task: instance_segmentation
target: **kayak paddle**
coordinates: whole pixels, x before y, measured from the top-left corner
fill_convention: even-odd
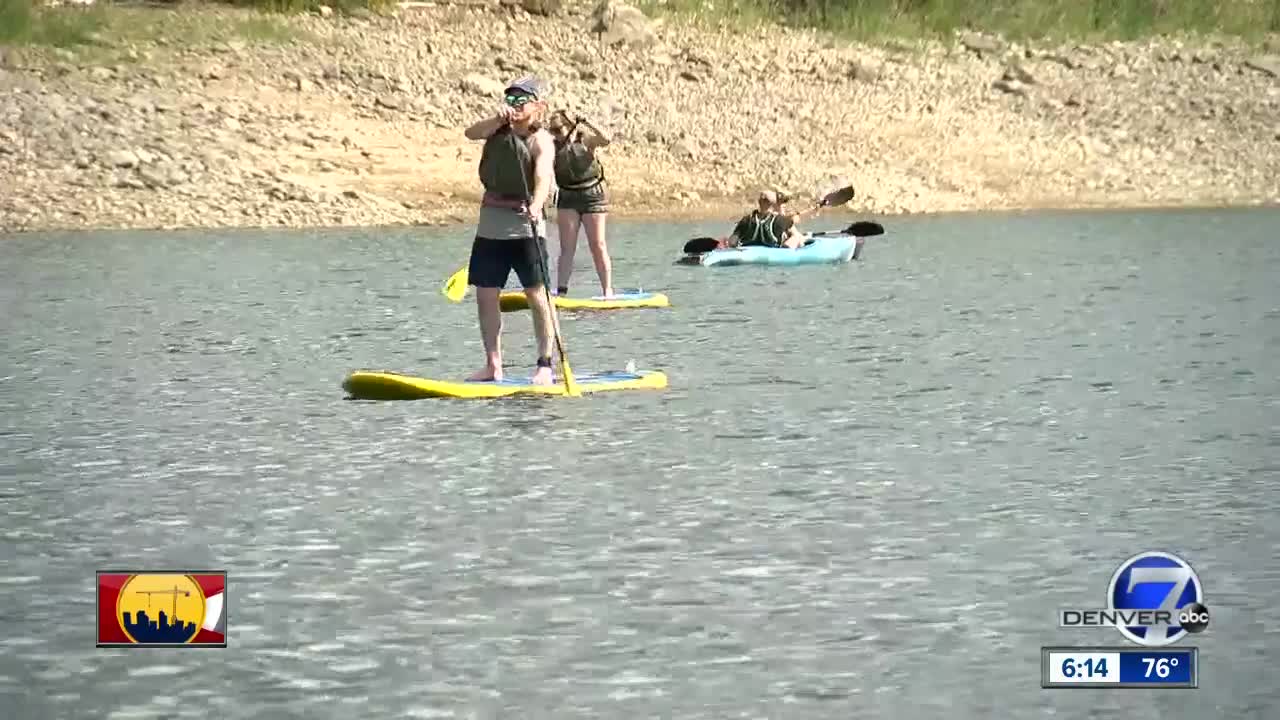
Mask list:
[[[842,205],[848,203],[855,196],[855,189],[851,186],[845,186],[829,193],[825,196],[814,206],[813,211],[825,207],[832,207]]]
[[[687,254],[702,254],[724,246],[723,241],[712,237],[700,237],[692,239],[685,244],[683,250]]]
[[[698,255],[715,250],[719,247],[724,247],[723,240],[717,240],[713,237],[696,237],[685,244],[685,253],[691,255]]]
[[[468,268],[464,266],[448,278],[442,288],[442,292],[449,301],[456,303],[461,302],[466,292],[469,278],[468,273]]]
[[[850,235],[861,238],[882,235],[885,231],[884,227],[878,223],[867,221],[858,221],[853,223],[837,234]]]

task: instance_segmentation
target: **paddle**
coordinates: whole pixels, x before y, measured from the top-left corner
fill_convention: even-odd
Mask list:
[[[845,235],[851,235],[859,238],[883,235],[885,231],[884,227],[878,223],[869,221],[858,221],[853,223],[841,231],[827,231],[820,233],[814,233],[814,235],[832,235],[836,234]]]
[[[827,231],[812,234],[816,236],[823,236],[836,234],[849,235],[857,237],[870,237],[884,234],[885,230],[881,224],[868,221],[859,221],[853,223],[842,231]],[[683,249],[686,254],[694,255],[703,254],[718,249],[722,249],[726,247],[722,240],[710,237],[699,237],[692,239],[686,243]]]
[[[716,249],[722,247],[721,240],[711,237],[698,237],[690,240],[684,245],[683,251],[687,254],[702,254]]]
[[[466,292],[469,278],[468,273],[468,269],[465,265],[447,279],[442,288],[442,292],[449,301],[456,303],[461,302]]]
[[[853,186],[844,186],[824,195],[812,208],[797,213],[795,217],[800,217],[808,213],[827,207],[842,205],[850,201],[856,195]],[[699,237],[691,240],[685,244],[684,249],[685,254],[700,254],[727,246],[727,239],[719,239],[708,237]]]
[[[560,331],[557,310],[549,287],[550,277],[544,246],[540,241],[535,219],[530,211],[528,215],[529,226],[533,240],[533,249],[543,281],[543,288],[552,326],[553,335],[560,365],[561,373],[567,395],[571,397],[581,397],[581,392],[577,386],[570,367]],[[527,211],[532,200],[527,181],[522,172],[521,179],[525,199]],[[512,131],[509,137],[515,151],[515,143],[520,142]]]

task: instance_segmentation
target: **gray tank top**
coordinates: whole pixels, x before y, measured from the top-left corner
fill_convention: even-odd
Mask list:
[[[513,239],[526,238],[530,236],[530,224],[528,218],[523,212],[507,208],[481,206],[477,225],[476,236],[494,239]],[[538,218],[537,231],[540,237],[547,238],[546,218]]]

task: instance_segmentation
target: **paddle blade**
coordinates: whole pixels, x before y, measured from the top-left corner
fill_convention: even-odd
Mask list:
[[[442,289],[443,293],[448,300],[455,303],[461,302],[466,292],[469,278],[468,273],[468,269],[465,267],[460,269],[447,279]]]
[[[566,357],[562,352],[560,356],[561,372],[567,395],[571,397],[580,397],[582,394],[578,387],[575,379]]]
[[[885,231],[883,226],[878,223],[867,221],[859,221],[853,223],[845,229],[844,234],[859,237],[866,237],[882,235]]]
[[[699,237],[692,239],[685,244],[683,250],[687,254],[700,254],[712,251],[723,246],[720,240],[710,237]]]
[[[820,207],[830,207],[842,205],[852,200],[855,194],[855,190],[851,185],[838,189],[824,196],[820,202]]]

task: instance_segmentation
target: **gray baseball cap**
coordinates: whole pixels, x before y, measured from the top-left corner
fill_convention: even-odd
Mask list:
[[[527,75],[511,82],[503,92],[509,94],[516,92],[522,93],[533,97],[537,100],[544,100],[550,95],[550,84],[533,75]]]

